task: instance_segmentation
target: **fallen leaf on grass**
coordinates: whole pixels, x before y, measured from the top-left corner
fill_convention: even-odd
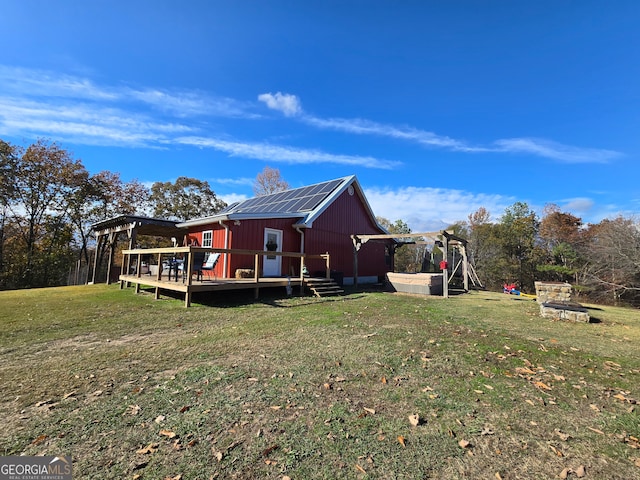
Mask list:
[[[373,416],[376,412],[375,409],[364,407],[363,407],[366,412],[372,414]]]
[[[364,468],[357,464],[355,464],[355,469],[361,472],[362,473],[366,474],[366,472]]]
[[[136,451],[136,453],[141,454],[149,454],[153,453],[158,450],[159,444],[157,443],[151,443],[145,447]]]
[[[578,478],[580,478],[584,477],[586,473],[585,471],[585,467],[582,465],[580,465],[574,472]]]
[[[219,451],[212,449],[212,453],[214,457],[219,462],[221,462],[223,458],[223,453],[220,451]]]
[[[590,430],[596,433],[603,435],[605,435],[606,434],[602,431],[598,429],[590,427],[586,427]]]
[[[387,380],[385,376],[384,376],[382,377],[381,378],[381,383],[386,384],[387,384]]]
[[[557,428],[554,432],[562,441],[566,441],[573,437],[571,435],[564,433],[558,429]]]
[[[180,413],[184,413],[190,409],[192,407],[189,405],[185,405],[187,406],[183,406],[180,410],[179,409]]]
[[[279,448],[279,445],[275,444],[263,450],[262,455],[263,456],[265,457],[269,455],[274,451]]]
[[[494,435],[494,431],[491,429],[487,427],[483,427],[483,428],[480,434],[483,436],[486,435]]]
[[[549,447],[557,456],[562,457],[563,457],[563,453],[555,447],[553,445],[549,445]]]
[[[165,419],[166,417],[164,415],[160,415],[155,418],[154,422],[158,424],[162,423]]]
[[[600,408],[596,405],[594,404],[590,404],[590,408],[595,411],[598,412],[600,412]]]
[[[165,436],[171,439],[175,437],[176,437],[176,433],[172,431],[163,429],[159,433],[160,435]]]
[[[635,466],[640,467],[640,457],[638,458],[636,458],[634,464]]]
[[[136,415],[140,412],[141,408],[139,405],[129,405],[123,415],[127,414],[130,415]]]
[[[67,399],[68,398],[76,395],[76,392],[71,392],[64,394],[62,398],[65,399]]]
[[[552,390],[552,387],[551,387],[543,382],[541,381],[537,381],[533,382],[533,385],[541,389],[548,390]]]
[[[537,373],[532,370],[528,368],[524,367],[517,367],[515,370],[516,373],[524,375],[534,375]]]
[[[458,442],[458,444],[459,446],[464,449],[468,448],[472,445],[471,444],[470,442],[463,439]]]
[[[401,435],[397,437],[397,441],[404,447],[406,447],[405,438]]]
[[[42,444],[48,437],[48,436],[44,434],[39,436],[35,439],[34,438],[33,442],[30,444],[36,446]]]
[[[408,417],[409,421],[412,426],[418,426],[420,423],[420,418],[418,414],[413,414],[415,415],[409,415]]]
[[[165,480],[182,480],[182,476],[183,475],[179,474],[173,477],[165,477]]]

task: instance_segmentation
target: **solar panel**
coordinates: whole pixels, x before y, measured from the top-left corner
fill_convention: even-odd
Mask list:
[[[340,179],[313,185],[253,198],[247,200],[227,207],[222,213],[286,213],[307,212],[312,210],[318,206],[321,202],[344,181]]]

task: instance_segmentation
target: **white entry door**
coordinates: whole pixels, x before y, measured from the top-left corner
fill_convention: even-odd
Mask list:
[[[265,228],[264,237],[264,249],[271,252],[282,252],[282,242],[283,234],[282,230],[273,229],[269,228]],[[279,255],[265,255],[263,258],[263,276],[275,277],[281,275],[281,269],[282,257]]]

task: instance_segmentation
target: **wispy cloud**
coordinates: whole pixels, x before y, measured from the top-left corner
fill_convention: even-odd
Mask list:
[[[499,139],[488,145],[474,145],[464,141],[441,135],[428,131],[407,127],[400,127],[359,119],[348,119],[336,118],[324,119],[309,115],[300,115],[301,120],[310,125],[320,128],[329,129],[362,135],[372,135],[403,140],[430,147],[435,147],[457,152],[477,153],[481,152],[496,153],[527,154],[568,163],[605,163],[623,155],[619,152],[611,150],[575,147],[544,139],[524,138]]]
[[[545,139],[527,138],[513,138],[499,139],[485,145],[472,144],[466,141],[407,126],[399,126],[381,123],[359,118],[322,118],[303,112],[298,96],[279,92],[275,94],[262,94],[257,97],[271,109],[282,112],[289,117],[294,117],[307,124],[317,128],[344,132],[359,135],[371,135],[411,142],[427,147],[441,148],[449,151],[473,153],[485,152],[492,153],[505,153],[537,156],[567,163],[606,163],[623,155],[619,152],[613,150],[577,147]]]
[[[584,148],[567,145],[543,139],[527,138],[514,138],[510,139],[503,139],[495,141],[496,151],[514,153],[532,154],[538,156],[552,159],[567,163],[605,163],[611,160],[623,156],[620,152],[602,149]]]
[[[391,169],[398,166],[400,162],[384,160],[369,156],[357,156],[334,154],[318,150],[297,148],[286,146],[273,145],[266,143],[247,143],[217,139],[208,137],[186,136],[177,138],[175,142],[187,145],[204,148],[211,148],[228,154],[232,156],[242,157],[288,164],[308,164],[329,163],[381,169]]]
[[[241,186],[251,186],[255,183],[255,178],[241,177],[239,178],[214,178],[207,180],[211,183],[222,185]]]
[[[498,195],[478,194],[459,190],[419,187],[404,187],[400,189],[376,188],[365,189],[366,196],[376,214],[393,222],[398,219],[405,221],[414,232],[432,231],[444,228],[458,221],[467,220],[467,216],[481,207],[485,208],[496,218],[502,214],[505,208],[514,202],[515,198]]]
[[[255,119],[261,116],[254,112],[255,104],[245,103],[228,98],[211,96],[205,92],[132,87],[127,85],[101,86],[88,79],[44,71],[0,66],[0,135],[53,137],[61,141],[91,145],[154,148],[169,148],[173,145],[186,145],[211,148],[233,156],[291,164],[314,164],[329,163],[380,169],[390,169],[401,163],[368,156],[345,155],[310,149],[279,145],[262,142],[245,142],[233,139],[221,139],[208,135],[205,127],[207,120],[213,117]],[[261,95],[260,101],[287,115],[294,115],[302,110],[296,96],[277,93]]]

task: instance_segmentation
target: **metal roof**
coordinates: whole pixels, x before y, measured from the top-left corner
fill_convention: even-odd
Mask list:
[[[113,232],[125,231],[132,228],[136,228],[138,234],[170,237],[187,232],[176,226],[179,222],[161,219],[132,215],[127,215],[123,214],[107,219],[92,224],[92,230],[97,234],[102,235]]]
[[[309,186],[284,191],[262,196],[256,197],[230,205],[221,211],[218,215],[227,215],[239,213],[248,214],[306,214],[312,211],[329,195],[339,186],[344,182],[344,179],[337,179]]]
[[[318,217],[342,192],[352,185],[370,210],[368,203],[354,175],[262,196],[255,197],[231,204],[221,211],[214,215],[198,219],[189,220],[176,226],[181,227],[192,227],[220,221],[231,220],[270,218],[300,218],[296,225],[302,227],[310,227],[314,219]]]

